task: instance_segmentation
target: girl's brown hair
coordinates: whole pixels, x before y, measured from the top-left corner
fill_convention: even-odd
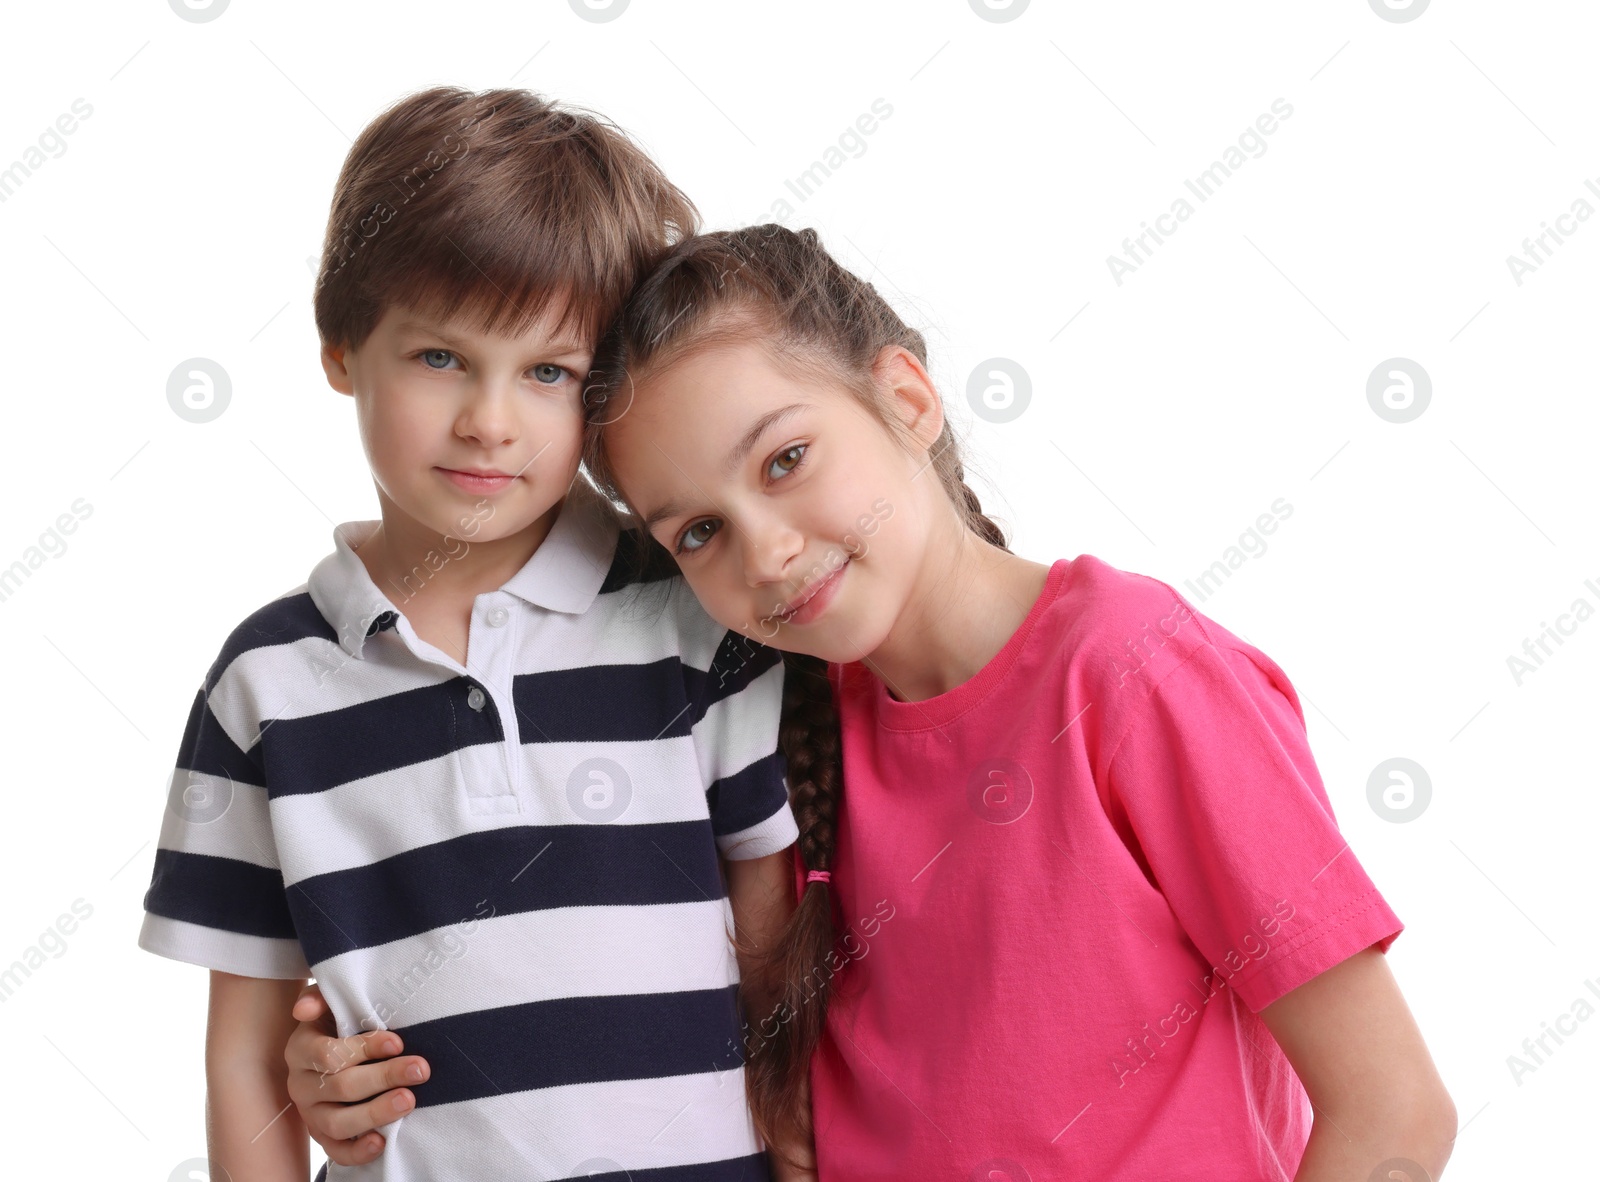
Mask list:
[[[486,332],[519,335],[559,301],[558,330],[574,324],[587,345],[609,321],[640,277],[672,244],[699,228],[694,205],[623,131],[592,111],[564,107],[526,90],[435,87],[402,98],[364,128],[348,153],[335,186],[314,299],[315,321],[324,344],[359,348],[388,307],[404,307],[450,319],[460,314]]]
[[[693,349],[730,341],[759,340],[779,364],[800,374],[840,384],[889,429],[905,438],[905,429],[873,382],[873,365],[885,349],[899,346],[927,365],[926,343],[869,284],[839,265],[822,246],[816,232],[770,224],[692,236],[672,248],[636,289],[600,341],[585,395],[585,463],[596,483],[613,498],[624,500],[604,450],[604,426],[625,413],[637,383]],[[810,1059],[822,1033],[833,966],[835,929],[829,893],[823,881],[808,881],[796,912],[774,948],[750,950],[760,965],[758,980],[745,982],[747,997],[779,996],[773,1015],[750,1015],[753,1037],[747,1039],[747,1088],[756,1125],[769,1144],[782,1144],[792,1132],[811,1132],[802,1098]],[[780,736],[804,869],[830,870],[842,781],[839,724],[825,662],[803,654],[785,653],[785,690]],[[1009,550],[1001,527],[983,514],[977,497],[966,484],[959,451],[947,419],[931,450],[930,465],[968,528],[993,545]],[[773,1037],[763,1031],[770,1016],[780,1027]],[[651,538],[641,545],[661,549]]]

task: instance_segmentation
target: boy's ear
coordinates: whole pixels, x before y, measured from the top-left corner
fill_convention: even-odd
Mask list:
[[[324,343],[321,350],[321,362],[330,385],[341,394],[353,395],[353,382],[345,362],[346,350],[344,346],[336,346]]]
[[[881,351],[873,368],[875,379],[890,397],[895,412],[922,449],[932,449],[945,425],[942,404],[932,380],[916,357],[902,346],[888,346]]]

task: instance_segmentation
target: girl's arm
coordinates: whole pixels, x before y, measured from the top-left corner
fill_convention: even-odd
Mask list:
[[[1260,1015],[1307,1090],[1315,1115],[1311,1134],[1294,1182],[1331,1182],[1370,1177],[1382,1162],[1397,1158],[1412,1160],[1437,1180],[1452,1152],[1458,1116],[1383,954],[1368,947],[1261,1009]]]
[[[310,1169],[306,1130],[289,1099],[283,1047],[296,1022],[289,1013],[304,981],[250,978],[213,970],[210,976],[210,995],[206,1047],[206,1109],[208,1152],[212,1173],[239,1182],[305,1182]]]
[[[769,972],[764,972],[758,954],[775,946],[785,924],[796,910],[793,846],[760,858],[726,861],[730,903],[734,916],[737,939],[736,944],[747,1018],[753,1028],[772,1015],[781,994],[780,983],[772,980]],[[770,1147],[769,1156],[775,1182],[807,1182],[816,1178],[814,1148],[810,1143]],[[803,1164],[799,1170],[789,1162],[790,1157]]]

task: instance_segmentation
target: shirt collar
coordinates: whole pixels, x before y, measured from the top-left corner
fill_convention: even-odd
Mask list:
[[[581,476],[575,479],[545,540],[518,572],[500,588],[537,607],[569,614],[582,614],[594,603],[613,559],[619,530],[617,514]],[[395,625],[399,611],[375,584],[355,550],[380,526],[376,519],[344,522],[333,529],[334,551],[316,564],[306,584],[314,604],[336,631],[340,646],[352,656],[360,659],[366,637]]]

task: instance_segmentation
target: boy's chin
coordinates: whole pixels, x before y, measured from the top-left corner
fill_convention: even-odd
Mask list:
[[[456,538],[469,542],[488,543],[506,539],[532,528],[549,515],[562,500],[565,490],[535,489],[519,490],[519,495],[476,496],[469,494],[447,500],[430,499],[410,513],[420,523],[442,536]]]

